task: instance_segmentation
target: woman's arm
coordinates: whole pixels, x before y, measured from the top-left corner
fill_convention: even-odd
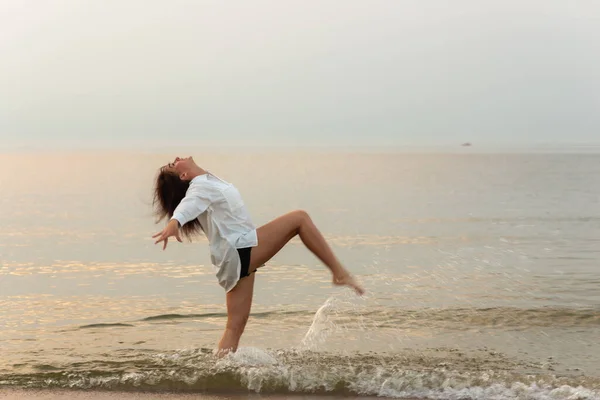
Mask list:
[[[182,242],[179,232],[179,228],[196,218],[208,208],[211,202],[210,198],[205,190],[200,190],[196,187],[191,187],[174,211],[173,215],[165,228],[160,232],[152,236],[157,239],[155,243],[164,242],[163,246],[163,250],[166,249],[169,237],[174,237],[180,242]]]
[[[192,220],[197,218],[201,214],[209,207],[211,200],[204,191],[199,190],[196,188],[192,188],[186,195],[178,205],[174,211],[171,221],[176,220],[179,224],[181,226]]]

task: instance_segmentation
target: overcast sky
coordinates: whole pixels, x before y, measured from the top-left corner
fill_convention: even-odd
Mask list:
[[[223,144],[244,145],[446,145],[470,141],[475,144],[600,142],[600,2],[596,0],[442,0],[300,0],[204,1],[162,0],[0,0],[0,148],[63,146],[139,146]]]

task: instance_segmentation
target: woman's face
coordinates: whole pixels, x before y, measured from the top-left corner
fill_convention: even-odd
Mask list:
[[[175,173],[183,180],[189,171],[190,172],[194,164],[192,157],[183,158],[177,157],[171,162],[161,168],[166,171],[171,171]]]

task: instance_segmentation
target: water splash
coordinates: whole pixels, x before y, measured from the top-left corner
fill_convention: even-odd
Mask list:
[[[335,296],[330,296],[324,303],[315,313],[310,326],[300,343],[299,350],[317,350],[326,344],[328,338],[335,334],[343,333],[351,329],[357,329],[363,331],[367,330],[364,319],[360,311],[364,309],[359,306],[354,295],[346,293]]]
[[[254,366],[267,366],[274,365],[278,363],[277,359],[267,351],[256,347],[240,347],[235,352],[229,353],[216,364],[222,366],[226,365],[239,367]]]
[[[335,310],[335,297],[330,297],[325,302],[317,311],[314,316],[311,325],[301,342],[300,349],[315,350],[321,345],[324,344],[328,337],[335,332],[337,327],[331,315]]]

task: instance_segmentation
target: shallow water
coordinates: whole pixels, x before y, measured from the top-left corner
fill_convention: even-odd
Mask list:
[[[237,356],[217,362],[211,354],[225,323],[224,295],[213,274],[206,242],[171,243],[164,253],[150,238],[159,228],[151,216],[151,186],[156,168],[176,154],[113,153],[0,155],[0,379],[3,387],[72,388],[197,392],[333,394],[359,396],[454,398],[596,398],[600,392],[600,190],[600,156],[591,154],[430,154],[270,153],[193,155],[200,164],[239,186],[258,226],[291,209],[306,208],[346,266],[364,282],[368,292],[363,299],[332,285],[326,269],[296,239],[257,274],[253,310]]]

